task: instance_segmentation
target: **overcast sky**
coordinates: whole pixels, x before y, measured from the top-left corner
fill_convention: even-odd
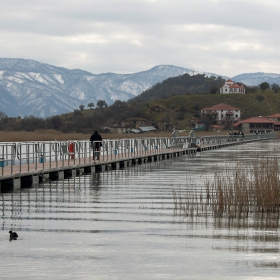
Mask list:
[[[0,41],[1,57],[8,58],[19,58],[32,59],[41,62],[72,69],[78,68],[96,74],[107,72],[122,73],[132,73],[147,70],[157,65],[173,65],[200,71],[210,72],[231,77],[242,73],[257,72],[280,73],[280,30],[279,26],[280,0],[97,0],[0,0]]]

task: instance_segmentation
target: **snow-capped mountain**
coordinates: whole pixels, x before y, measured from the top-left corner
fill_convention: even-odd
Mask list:
[[[106,73],[97,75],[78,69],[71,70],[42,63],[33,60],[19,59],[0,58],[0,111],[4,112],[9,116],[27,116],[32,115],[38,117],[45,117],[70,112],[82,105],[86,107],[90,102],[96,104],[98,100],[104,100],[109,106],[116,100],[125,101],[134,97],[156,84],[168,78],[178,76],[186,73],[193,74],[193,70],[185,68],[169,65],[156,66],[146,71],[130,74],[124,74]],[[237,82],[250,79],[246,76],[240,75],[232,78]],[[204,73],[208,76],[218,76],[217,74],[209,73]],[[271,76],[279,74],[266,74]],[[254,78],[254,83],[258,80]],[[252,74],[242,74],[245,75],[254,75]]]
[[[25,116],[32,115],[40,117],[44,117],[69,112],[79,108],[80,104],[86,106],[92,102],[96,105],[98,100],[105,100],[109,106],[116,100],[125,101],[138,95],[155,84],[160,82],[168,78],[192,72],[191,70],[174,66],[157,66],[149,70],[132,74],[122,74],[106,73],[97,75],[81,70],[71,70],[42,63],[33,60],[0,58],[0,110],[4,112],[9,116]]]
[[[271,85],[274,83],[280,85],[280,74],[270,73],[256,72],[258,73],[248,73],[240,74],[236,76],[232,77],[232,81],[233,80],[237,82],[241,82],[248,86],[252,86],[257,85],[263,82],[267,82]]]

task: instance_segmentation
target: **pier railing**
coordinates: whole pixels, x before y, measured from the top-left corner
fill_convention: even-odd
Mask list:
[[[192,133],[192,137],[162,137],[118,139],[103,140],[100,151],[94,151],[88,140],[77,141],[77,140],[66,141],[28,142],[0,143],[0,176],[29,171],[35,171],[67,166],[72,166],[90,163],[96,164],[97,160],[97,156],[93,157],[94,153],[99,153],[100,161],[113,161],[117,159],[127,159],[140,156],[160,154],[165,152],[187,150],[185,149],[215,145],[220,145],[233,142],[262,140],[265,139],[276,138],[276,134],[249,134],[244,136],[240,135],[226,135],[194,137]]]

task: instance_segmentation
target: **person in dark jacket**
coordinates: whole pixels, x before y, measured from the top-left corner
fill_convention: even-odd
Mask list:
[[[97,130],[95,130],[93,134],[92,134],[90,138],[91,144],[91,146],[93,150],[93,160],[95,159],[95,155],[97,156],[97,160],[101,159],[100,158],[100,148],[102,145],[102,138],[100,134],[99,134]]]

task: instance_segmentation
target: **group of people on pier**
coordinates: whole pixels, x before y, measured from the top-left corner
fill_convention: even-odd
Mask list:
[[[244,138],[244,134],[243,131],[238,131],[240,132],[236,132],[232,133],[234,132],[229,132],[229,135],[242,135]]]

